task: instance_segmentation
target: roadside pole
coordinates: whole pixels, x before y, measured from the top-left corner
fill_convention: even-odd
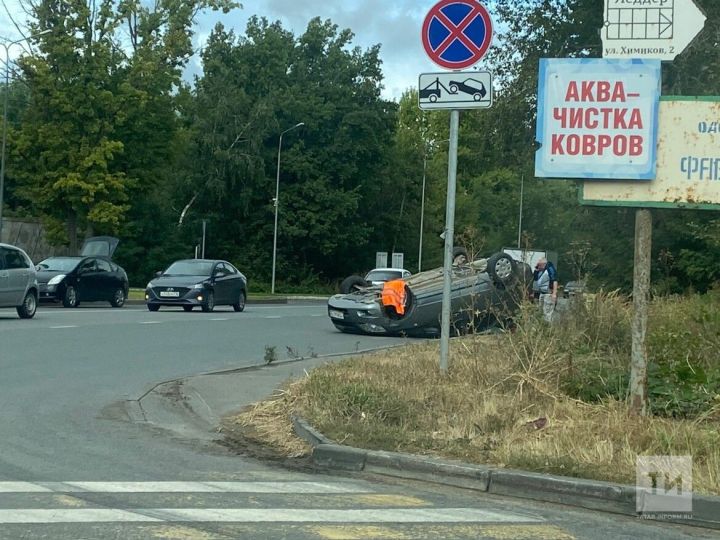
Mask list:
[[[441,321],[440,369],[443,374],[447,373],[448,369],[451,302],[452,269],[452,257],[454,245],[454,229],[456,186],[458,140],[460,110],[452,109],[450,115],[450,130],[448,164],[448,183],[447,194],[444,257],[443,279],[443,295]]]
[[[648,318],[649,293],[651,273],[652,215],[649,209],[636,209],[634,268],[632,338],[630,386],[629,384],[629,400],[632,411],[636,414],[645,416],[647,412],[647,367],[648,359],[646,339]]]
[[[449,347],[452,292],[452,276],[458,140],[460,109],[485,109],[492,106],[493,96],[492,73],[485,71],[461,71],[475,65],[485,56],[491,44],[494,33],[492,19],[488,10],[479,0],[439,0],[429,11],[423,21],[421,36],[423,47],[431,61],[448,71],[440,73],[421,73],[419,77],[418,105],[421,110],[450,110],[450,124],[448,162],[448,184],[446,206],[446,222],[444,236],[443,295],[441,317],[440,372],[446,376],[449,365]]]

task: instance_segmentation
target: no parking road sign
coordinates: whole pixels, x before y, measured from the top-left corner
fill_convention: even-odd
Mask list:
[[[424,49],[432,61],[444,68],[458,70],[472,66],[482,59],[491,44],[493,33],[492,19],[484,5],[476,0],[441,0],[432,7],[425,18],[422,29],[422,40]]]

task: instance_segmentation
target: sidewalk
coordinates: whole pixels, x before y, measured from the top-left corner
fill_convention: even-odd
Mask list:
[[[636,497],[642,497],[634,486],[491,467],[392,452],[372,451],[337,444],[322,435],[301,419],[293,418],[296,433],[313,447],[312,462],[319,468],[369,473],[472,489],[488,493],[549,502],[637,517]],[[223,417],[268,397],[285,382],[303,377],[305,372],[323,364],[341,360],[349,355],[336,355],[326,357],[283,361],[269,365],[261,365],[204,374],[158,383],[139,396],[125,402],[127,414],[132,421],[166,429],[186,437],[208,442],[224,440],[218,429]],[[694,494],[692,515],[666,518],[666,522],[720,530],[720,497],[711,497]],[[370,351],[358,351],[354,355]]]

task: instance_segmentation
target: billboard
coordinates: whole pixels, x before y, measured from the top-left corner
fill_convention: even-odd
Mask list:
[[[535,176],[547,178],[562,178],[652,180],[655,176],[658,101],[660,96],[661,62],[656,60],[556,59],[541,59],[540,65],[536,140],[540,146],[536,153]]]
[[[657,178],[650,182],[583,182],[580,194],[581,204],[642,207],[715,209],[720,208],[720,97],[663,97],[660,102],[657,153]]]

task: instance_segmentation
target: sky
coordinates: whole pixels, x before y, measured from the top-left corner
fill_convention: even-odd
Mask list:
[[[381,56],[385,81],[384,98],[398,99],[404,90],[417,86],[418,75],[423,72],[444,71],[428,59],[422,47],[420,35],[423,18],[436,0],[319,0],[242,0],[243,7],[228,14],[209,12],[200,15],[196,27],[195,48],[201,48],[218,20],[238,34],[243,34],[249,17],[253,15],[263,16],[272,21],[278,20],[296,35],[303,33],[311,19],[317,16],[330,20],[342,28],[349,28],[356,34],[353,44],[365,49],[377,43],[381,44]],[[13,28],[0,4],[0,37],[18,37],[17,31]],[[186,75],[188,79],[202,70],[198,56],[191,60]],[[19,21],[25,18],[18,6],[17,0],[3,0]],[[14,47],[11,58],[19,52],[19,47]]]

